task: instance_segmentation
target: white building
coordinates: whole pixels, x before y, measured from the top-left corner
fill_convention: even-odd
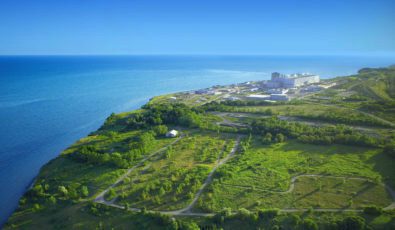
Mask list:
[[[256,94],[252,94],[245,97],[248,99],[261,100],[266,100],[270,98],[270,95],[264,95]]]
[[[270,80],[265,84],[269,88],[291,88],[298,87],[314,83],[319,83],[320,79],[318,75],[309,74],[305,73],[301,74],[293,74],[289,75],[281,74],[277,72],[273,72],[275,73],[272,73],[271,80]]]
[[[166,132],[166,137],[173,137],[171,138],[176,137],[178,136],[178,131],[176,130],[173,130],[169,131],[167,134]]]

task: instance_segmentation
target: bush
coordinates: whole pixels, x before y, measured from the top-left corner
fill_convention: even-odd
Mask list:
[[[341,230],[361,230],[365,228],[365,221],[362,217],[356,216],[349,216],[339,222],[338,223],[338,229]]]
[[[61,195],[65,197],[69,196],[68,195],[68,191],[65,186],[58,186],[58,190]]]
[[[105,195],[105,199],[109,201],[114,199],[117,195],[114,189],[112,188],[111,187]]]
[[[310,219],[305,219],[305,221],[304,219],[300,225],[299,223],[299,227],[304,230],[316,230],[318,229],[318,225],[317,224],[314,220]]]
[[[164,136],[168,131],[168,127],[165,125],[157,125],[159,126],[155,126],[151,129],[155,132],[156,136]]]
[[[235,216],[235,218],[238,218],[239,220],[252,222],[255,221],[256,217],[255,217],[254,213],[252,213],[248,210],[244,208],[240,208]]]
[[[363,212],[368,215],[377,216],[381,214],[382,214],[383,210],[380,208],[376,206],[367,206],[363,208]]]
[[[263,209],[258,211],[258,215],[259,219],[263,220],[267,220],[272,219],[278,215],[279,214],[279,210],[277,209]]]

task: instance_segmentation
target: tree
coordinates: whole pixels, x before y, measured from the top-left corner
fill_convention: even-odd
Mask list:
[[[87,186],[82,186],[81,189],[81,194],[83,197],[87,197],[89,195],[89,191]]]
[[[262,142],[265,144],[270,144],[272,141],[272,134],[269,132],[267,132],[262,139]]]
[[[48,203],[52,205],[56,205],[57,201],[55,197],[54,196],[50,196],[48,199]]]
[[[266,220],[267,220],[271,219],[275,217],[279,214],[279,210],[277,209],[263,209],[258,211],[258,215],[259,219]]]
[[[68,191],[65,186],[58,186],[58,191],[62,196],[67,197],[68,195]]]
[[[45,196],[44,195],[45,193],[43,188],[41,184],[39,184],[35,185],[32,189],[32,194],[37,197]]]
[[[154,126],[153,129],[154,133],[155,131],[156,136],[161,136],[165,135],[168,131],[168,127],[165,125],[157,125],[159,126]]]
[[[338,223],[338,229],[343,230],[361,230],[365,228],[365,221],[362,217],[356,216],[351,216],[347,217]]]
[[[112,188],[110,188],[106,194],[106,200],[110,200],[109,201],[114,199],[117,195],[114,189]]]
[[[165,190],[162,186],[159,190],[159,195],[162,196],[165,194]]]
[[[383,151],[390,156],[395,158],[395,142],[391,142],[391,143],[386,144]]]
[[[376,206],[367,206],[363,208],[363,212],[368,215],[376,216],[380,216],[378,215],[382,214],[383,210],[380,208]]]
[[[314,220],[310,219],[305,219],[298,225],[302,228],[300,229],[307,230],[318,230],[318,226],[316,222]]]
[[[275,141],[279,143],[284,142],[285,141],[285,137],[282,133],[278,133],[277,135],[276,133]]]

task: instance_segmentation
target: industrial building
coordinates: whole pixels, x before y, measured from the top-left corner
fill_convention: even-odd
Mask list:
[[[320,80],[319,76],[317,75],[302,73],[304,74],[293,74],[289,75],[281,74],[277,72],[273,72],[275,73],[272,73],[271,80],[269,80],[265,85],[269,88],[294,88],[314,83],[318,83]]]

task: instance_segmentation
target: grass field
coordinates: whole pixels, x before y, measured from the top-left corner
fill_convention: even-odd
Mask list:
[[[169,148],[162,154],[158,154],[155,158],[151,159],[131,173],[128,178],[115,188],[115,190],[119,196],[116,203],[122,204],[127,203],[131,206],[140,208],[145,207],[152,210],[170,210],[183,208],[188,205],[210,171],[219,159],[223,158],[230,150],[233,144],[232,136],[226,135],[220,135],[208,132],[204,132],[199,134],[191,133]]]
[[[216,179],[198,203],[197,209],[208,211],[219,210],[225,207],[238,208],[265,208],[269,207],[282,208],[307,208],[311,207],[332,208],[360,208],[365,205],[375,205],[383,207],[391,204],[391,198],[381,183],[382,181],[394,186],[394,163],[378,149],[370,149],[337,145],[325,146],[302,144],[291,141],[264,147],[256,137],[249,150],[235,158],[219,169],[216,175]],[[291,177],[302,174],[329,175],[343,177],[361,178],[362,179],[319,177],[301,177],[296,180],[294,190],[282,194],[291,187]]]

